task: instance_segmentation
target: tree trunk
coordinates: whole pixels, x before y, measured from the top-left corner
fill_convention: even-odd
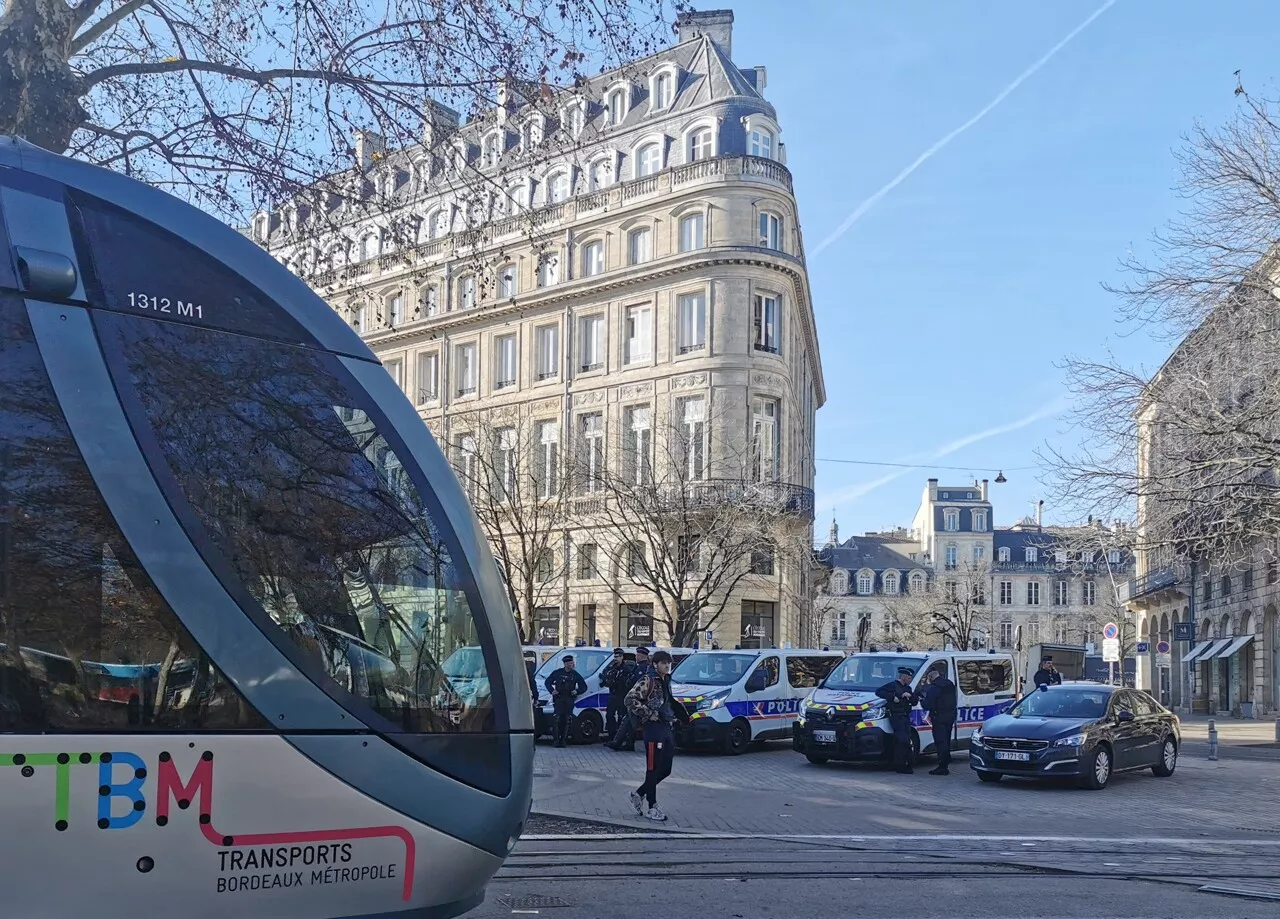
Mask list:
[[[0,134],[14,134],[55,153],[65,152],[76,129],[88,118],[79,100],[82,94],[82,81],[69,65],[70,47],[76,28],[74,10],[63,0],[8,0],[0,17]]]

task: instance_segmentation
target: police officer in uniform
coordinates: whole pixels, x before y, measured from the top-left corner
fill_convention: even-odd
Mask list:
[[[565,747],[567,739],[569,722],[576,698],[585,693],[588,687],[582,676],[576,672],[573,654],[567,654],[562,659],[562,667],[552,672],[545,680],[545,686],[552,699],[555,719],[553,728],[554,746]]]
[[[938,763],[937,768],[930,771],[930,775],[948,775],[951,758],[951,744],[958,712],[957,685],[947,676],[946,663],[941,663],[938,669],[930,670],[929,682],[921,697],[921,707],[928,712]]]
[[[1060,685],[1062,682],[1062,677],[1054,665],[1052,656],[1046,656],[1042,659],[1040,668],[1035,674],[1033,680],[1036,687],[1038,688],[1043,685]]]
[[[600,682],[609,692],[606,717],[605,742],[612,742],[621,722],[629,718],[625,705],[625,696],[635,681],[636,667],[634,663],[626,661],[624,648],[613,649],[612,659],[602,672]]]
[[[618,729],[610,743],[606,744],[610,749],[629,752],[635,749],[635,734],[643,726],[628,712],[621,716]],[[629,682],[623,690],[623,696],[643,678],[656,672],[649,659],[649,649],[643,645],[636,649],[634,670],[629,677]]]
[[[898,667],[897,678],[876,690],[876,695],[887,703],[887,713],[894,735],[893,761],[897,773],[912,774],[910,713],[917,699],[908,686],[914,674],[913,670],[907,667]]]

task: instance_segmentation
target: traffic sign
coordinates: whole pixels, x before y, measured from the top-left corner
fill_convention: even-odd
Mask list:
[[[1103,642],[1103,661],[1110,663],[1120,661],[1120,641],[1116,638],[1105,638]]]
[[[1158,654],[1168,655],[1171,651],[1171,647],[1169,641],[1162,640],[1157,643],[1156,650]]]
[[[705,630],[705,639],[708,643],[714,641],[714,630]]]
[[[1149,649],[1149,643],[1144,641],[1136,642],[1136,653],[1142,654],[1144,653],[1148,653]]]
[[[1173,624],[1174,640],[1181,641],[1194,642],[1196,634],[1195,622],[1177,622]]]
[[[1168,641],[1162,640],[1156,644],[1156,666],[1160,668],[1169,668],[1171,665],[1171,646]]]
[[[1108,622],[1103,629],[1103,635],[1104,639],[1117,639],[1119,632],[1118,626],[1113,622]]]

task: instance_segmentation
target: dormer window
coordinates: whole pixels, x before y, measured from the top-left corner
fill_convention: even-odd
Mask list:
[[[585,127],[585,103],[577,100],[562,111],[562,122],[566,133],[574,139],[580,137]]]
[[[834,595],[843,595],[847,592],[848,586],[848,578],[846,573],[840,569],[832,573],[830,584],[830,593]]]
[[[484,142],[483,162],[485,167],[490,168],[495,167],[498,163],[501,153],[501,138],[499,134],[495,133],[488,136]]]
[[[614,88],[609,94],[607,103],[610,125],[620,125],[628,113],[628,93],[625,87]]]
[[[591,191],[599,191],[609,186],[613,179],[613,164],[608,158],[601,158],[592,163],[589,169],[589,179]]]
[[[513,212],[517,213],[528,209],[529,201],[529,190],[527,184],[521,184],[508,187],[505,194],[512,204]]]
[[[998,561],[1001,563],[1009,563],[1011,559],[1011,553],[1009,547],[1001,547],[998,551]]]
[[[690,134],[689,141],[688,162],[695,162],[713,157],[713,136],[710,128],[704,127],[697,129]]]
[[[972,512],[972,528],[974,532],[985,532],[987,528],[986,519],[986,514],[985,510],[976,510]]]
[[[1025,562],[1032,565],[1038,561],[1038,549],[1035,547],[1025,547],[1024,554]]]
[[[774,139],[772,133],[764,129],[750,131],[748,148],[751,156],[770,159],[772,155]]]
[[[544,117],[540,114],[535,114],[530,117],[523,127],[521,133],[521,148],[523,152],[527,152],[541,143],[545,134]]]
[[[263,242],[267,239],[269,224],[269,215],[265,214],[260,214],[255,216],[253,224],[253,231],[255,240],[259,242]]]
[[[374,258],[378,253],[379,246],[377,234],[369,233],[364,236],[361,240],[359,252],[359,260],[364,261]]]
[[[890,595],[896,595],[899,591],[899,578],[898,571],[886,571],[883,577],[883,589],[885,594]]]
[[[637,153],[637,177],[645,177],[654,175],[661,170],[662,156],[661,146],[657,142],[645,144]]]
[[[874,584],[874,573],[867,571],[863,571],[858,573],[857,582],[857,593],[860,595],[872,595]]]
[[[547,203],[554,204],[566,201],[570,196],[570,181],[568,172],[561,170],[550,176],[547,182]]]
[[[954,532],[959,530],[959,511],[956,509],[948,509],[944,511],[944,530]]]
[[[671,103],[673,95],[674,85],[673,73],[668,69],[664,69],[655,75],[651,81],[651,95],[650,112],[657,112],[667,109]]]

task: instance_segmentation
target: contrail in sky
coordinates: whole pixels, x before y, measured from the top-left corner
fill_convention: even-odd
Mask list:
[[[936,448],[922,463],[939,460],[968,446],[990,438],[1022,429],[1047,418],[1053,417],[1063,411],[1067,404],[1065,397],[1059,397],[1037,409],[1023,418],[961,437]],[[861,497],[907,474],[926,470],[901,469],[830,495],[823,495],[816,506],[825,507],[842,504]]]
[[[835,242],[881,200],[925,163],[955,139],[980,121],[1023,83],[1037,72],[1071,41],[1114,4],[1117,0],[1107,0],[1103,4],[1041,57],[1020,74],[979,112],[936,142],[885,185],[857,206],[838,228],[818,244],[811,254],[816,255]]]

